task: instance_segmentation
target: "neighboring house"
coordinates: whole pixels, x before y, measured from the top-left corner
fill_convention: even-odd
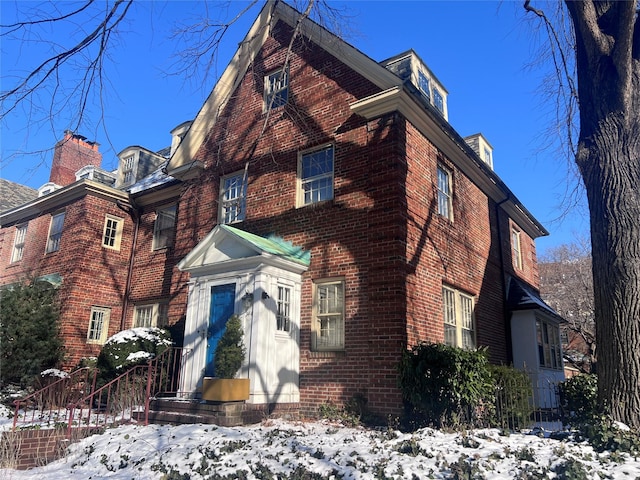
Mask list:
[[[105,340],[112,334],[132,326],[131,318],[127,316],[131,274],[132,252],[138,232],[138,220],[136,207],[125,185],[118,185],[118,177],[123,178],[122,166],[118,172],[103,171],[100,167],[102,156],[98,150],[98,144],[86,141],[85,137],[66,131],[63,139],[56,144],[49,181],[40,188],[32,200],[0,213],[0,286],[26,280],[44,279],[59,287],[61,308],[60,319],[66,352],[64,368],[73,368],[85,357],[96,356]],[[130,147],[123,152],[121,166],[133,155],[137,168],[146,174],[154,167],[167,161],[164,157],[139,147]]]
[[[183,395],[199,398],[204,377],[216,375],[212,363],[214,349],[229,316],[236,312],[243,321],[247,359],[239,375],[250,378],[250,405],[267,409],[295,408],[312,415],[325,402],[344,404],[357,396],[366,400],[368,409],[378,414],[399,413],[403,405],[397,383],[397,367],[403,349],[422,342],[441,342],[466,348],[487,347],[491,361],[527,369],[537,381],[562,379],[557,315],[538,296],[538,273],[534,239],[548,234],[493,171],[493,148],[480,133],[464,139],[448,124],[448,91],[412,50],[379,64],[308,19],[301,23],[302,37],[286,52],[300,14],[282,2],[267,2],[195,120],[177,126],[169,152],[153,153],[139,146],[122,150],[113,187],[82,179],[0,216],[5,244],[1,252],[3,285],[16,279],[30,268],[39,275],[58,273],[74,316],[64,316],[68,328],[75,324],[74,349],[85,352],[97,311],[111,319],[99,337],[133,326],[169,326],[187,351],[182,384]],[[46,232],[37,245],[23,244],[24,255],[33,248],[30,261],[11,262],[10,245],[27,222],[58,233],[59,248],[54,257],[45,250]],[[103,246],[111,217],[121,220],[120,251]],[[65,211],[64,223],[56,223],[55,214]]]

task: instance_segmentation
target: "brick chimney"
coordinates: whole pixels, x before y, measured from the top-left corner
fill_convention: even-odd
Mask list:
[[[68,130],[64,132],[64,138],[57,143],[55,147],[49,182],[62,186],[68,185],[76,181],[75,173],[83,167],[89,165],[97,167],[101,166],[102,155],[98,150],[99,144],[95,142],[86,141],[86,137],[80,136]]]

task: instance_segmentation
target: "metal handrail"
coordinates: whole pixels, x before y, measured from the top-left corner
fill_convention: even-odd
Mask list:
[[[148,424],[150,401],[152,396],[165,395],[169,396],[178,394],[186,358],[190,350],[179,347],[171,347],[143,365],[135,366],[96,390],[96,369],[85,368],[77,370],[24,398],[13,402],[16,406],[13,428],[15,430],[19,422],[33,425],[45,423],[50,424],[55,419],[55,423],[62,424],[66,422],[67,433],[70,439],[72,430],[79,428],[100,428],[109,424],[126,423],[136,420]],[[89,390],[84,387],[89,384],[89,375],[93,371],[93,377]],[[29,411],[24,406],[36,404],[36,408]],[[26,409],[21,420],[19,415],[21,408]]]
[[[151,361],[145,365],[135,366],[106,384],[77,401],[68,405],[68,435],[70,439],[73,430],[79,428],[100,428],[114,424],[131,423],[134,419],[134,415],[142,405],[144,414],[143,419],[144,426],[148,424],[148,417],[153,368]]]
[[[89,391],[94,391],[96,378],[96,369],[85,367],[74,371],[31,394],[26,397],[14,401],[15,409],[13,423],[13,431],[17,428],[19,423],[25,425],[50,424],[54,418],[60,418],[61,412],[72,400],[72,395],[87,395],[84,390],[89,383],[91,373],[93,373],[93,378],[90,385]],[[20,418],[20,408],[24,408],[24,416]],[[36,405],[30,410],[28,409],[29,405]]]
[[[153,366],[154,379],[151,394],[154,397],[162,395],[178,395],[186,358],[191,350],[181,347],[170,347],[149,362]]]
[[[142,421],[144,425],[148,424],[151,397],[161,394],[177,394],[181,376],[184,369],[185,356],[189,350],[179,347],[170,347],[143,365],[134,366],[126,372],[74,403],[68,405],[68,435],[71,439],[71,432],[77,428],[99,428],[112,424],[120,424],[134,421]]]

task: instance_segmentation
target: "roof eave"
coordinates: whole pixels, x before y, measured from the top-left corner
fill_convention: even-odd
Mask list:
[[[399,112],[452,161],[488,196],[501,206],[512,219],[534,239],[548,234],[547,230],[531,215],[499,177],[479,160],[471,149],[449,124],[435,112],[417,102],[415,98],[401,86],[396,86],[354,102],[350,106],[355,113],[367,119],[372,119],[395,111]]]
[[[102,184],[88,179],[82,179],[67,186],[13,209],[0,213],[0,225],[4,227],[27,221],[48,212],[64,206],[78,199],[88,195],[105,199],[113,202],[120,201],[128,202],[129,198],[128,193]]]

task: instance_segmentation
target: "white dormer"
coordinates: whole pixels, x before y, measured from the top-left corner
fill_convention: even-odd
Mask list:
[[[171,148],[170,152],[170,156],[172,156],[189,129],[193,121],[189,120],[182,123],[176,127],[170,132],[172,136]]]
[[[116,172],[108,172],[101,169],[93,165],[88,165],[83,167],[75,173],[76,181],[83,179],[87,179],[95,181],[109,186],[114,186],[116,179]]]
[[[448,93],[442,84],[417,54],[412,50],[406,52],[381,62],[381,65],[396,74],[405,82],[409,81],[421,93],[424,98],[441,113],[445,120],[448,120],[448,112],[447,101]]]
[[[41,197],[51,193],[59,189],[63,187],[59,185],[52,182],[47,182],[38,189],[38,197]]]
[[[481,160],[486,164],[493,170],[493,148],[487,140],[481,133],[478,133],[473,135],[465,137],[464,139],[467,144],[472,148]]]

